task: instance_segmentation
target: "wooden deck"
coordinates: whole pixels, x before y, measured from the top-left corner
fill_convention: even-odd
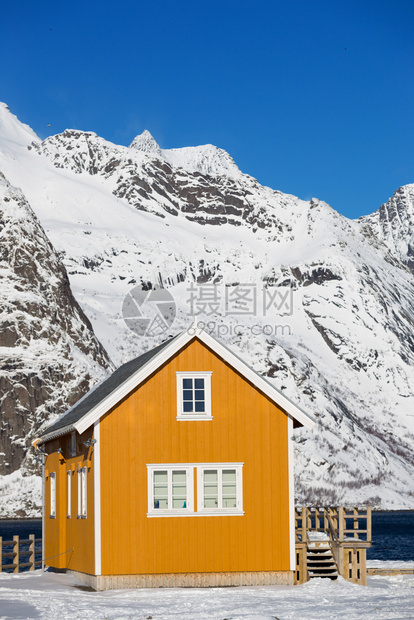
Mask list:
[[[303,507],[295,509],[296,565],[295,584],[303,583],[314,577],[323,577],[334,579],[339,575],[352,582],[366,585],[367,570],[366,565],[366,549],[372,545],[371,512],[371,507]],[[318,564],[315,549],[319,549],[321,560]],[[332,558],[335,565],[336,573],[333,569]],[[325,549],[322,556],[321,548]]]

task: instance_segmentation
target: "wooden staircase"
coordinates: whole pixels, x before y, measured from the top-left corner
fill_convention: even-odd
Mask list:
[[[309,542],[307,548],[307,566],[309,579],[320,577],[323,578],[329,578],[335,581],[338,577],[338,569],[334,558],[332,552],[331,546],[329,541],[323,542]]]

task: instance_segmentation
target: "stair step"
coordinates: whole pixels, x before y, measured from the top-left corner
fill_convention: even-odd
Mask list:
[[[314,574],[310,572],[309,573],[309,577],[310,579],[315,578],[328,578],[332,580],[336,580],[338,577],[338,573],[322,573]]]
[[[333,556],[331,546],[326,544],[315,546],[310,543],[309,542],[307,550],[307,565],[309,578],[328,578],[335,581],[338,577],[338,572],[335,560]]]

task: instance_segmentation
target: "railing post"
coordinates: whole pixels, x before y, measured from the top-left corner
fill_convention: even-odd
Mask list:
[[[302,542],[307,542],[307,507],[303,506],[302,509]]]
[[[3,547],[2,538],[0,535],[0,572],[2,572],[2,549]]]
[[[342,507],[344,506],[338,507],[338,537],[340,542],[342,542],[344,538],[345,521],[344,512],[344,507]]]
[[[353,513],[354,513],[353,525],[354,529],[354,536],[355,538],[359,538],[358,529],[359,531],[358,507],[354,507]]]
[[[19,537],[20,536],[17,535],[13,536],[13,551],[14,555],[13,558],[13,562],[15,565],[13,569],[14,574],[19,572]]]
[[[367,542],[371,542],[372,533],[371,528],[371,507],[369,507],[367,506],[366,510],[367,516],[366,515],[367,524],[367,528],[366,526],[367,532]]]
[[[30,542],[29,545],[29,551],[30,553],[29,558],[29,562],[33,563],[30,565],[29,570],[35,570],[35,535],[29,535]]]

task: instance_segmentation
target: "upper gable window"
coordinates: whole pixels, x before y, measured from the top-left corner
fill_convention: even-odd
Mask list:
[[[211,407],[211,377],[212,371],[208,372],[177,372],[177,420],[212,420]]]

